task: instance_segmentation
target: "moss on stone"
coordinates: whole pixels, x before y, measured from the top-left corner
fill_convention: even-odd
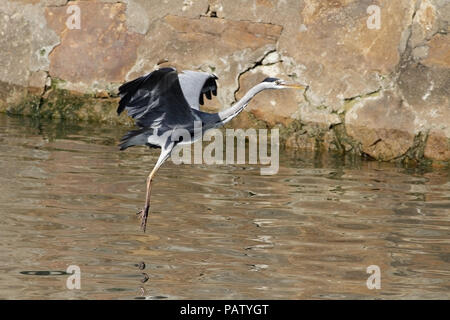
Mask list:
[[[338,152],[343,153],[341,154],[350,153],[360,155],[362,154],[361,149],[360,143],[349,136],[347,133],[345,125],[345,112],[338,114],[342,122],[331,127],[332,131],[333,129],[335,139],[332,143],[334,144]]]
[[[77,112],[84,106],[86,101],[86,97],[76,95],[71,93],[67,90],[53,88],[53,85],[51,90],[47,92],[45,102],[41,106],[39,113],[42,118],[58,119],[78,120]]]
[[[425,148],[428,137],[428,132],[419,132],[414,138],[413,145],[408,149],[406,153],[395,161],[400,162],[405,165],[414,165],[431,166],[433,160],[426,159],[424,156]]]
[[[98,98],[91,94],[82,94],[61,88],[65,81],[58,79],[52,79],[52,83],[43,95],[37,95],[25,91],[17,95],[16,99],[8,104],[4,103],[0,105],[0,112],[5,112],[9,114],[29,116],[34,118],[53,119],[75,121],[103,122],[107,123],[116,124],[133,125],[133,120],[124,113],[119,117],[116,112],[119,97]]]
[[[33,95],[29,94],[31,95],[26,95],[20,102],[13,104],[8,105],[5,110],[7,114],[20,115],[22,115],[34,117],[39,117],[39,110],[41,101],[41,97],[39,96]]]
[[[288,126],[282,127],[280,129],[280,138],[284,140],[288,139],[290,137],[294,134],[304,133],[307,131],[303,130],[303,128],[304,124],[299,120],[293,120]]]
[[[119,97],[98,98],[93,94],[82,94],[61,88],[65,81],[58,79],[52,79],[51,85],[43,96],[28,94],[22,95],[22,100],[18,103],[7,105],[4,109],[7,113],[31,116],[35,118],[60,119],[75,121],[101,122],[120,125],[133,125],[132,119],[124,114],[118,117],[116,111]],[[345,100],[343,111],[337,113],[342,122],[328,127],[326,125],[293,120],[287,125],[269,126],[267,122],[260,119],[250,112],[244,112],[224,127],[229,128],[280,128],[280,146],[292,146],[296,148],[316,151],[337,151],[342,154],[357,156],[363,155],[360,142],[356,141],[347,134],[345,123],[345,113],[352,108],[359,99]],[[428,133],[419,133],[415,138],[412,146],[406,153],[393,161],[407,167],[426,166],[434,166],[437,162],[441,166],[448,167],[450,163],[427,160],[424,156]]]
[[[280,128],[280,132],[281,144],[287,147],[292,147],[317,151],[329,151],[330,148],[327,134],[328,135],[330,131],[327,126],[319,123],[312,123],[310,122],[306,123],[300,120],[295,120],[288,125],[288,126]]]

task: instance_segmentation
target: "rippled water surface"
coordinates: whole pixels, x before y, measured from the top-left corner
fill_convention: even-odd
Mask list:
[[[147,233],[141,233],[135,213],[142,207],[145,196],[145,180],[160,152],[143,148],[131,148],[124,152],[118,152],[117,143],[126,128],[91,124],[74,125],[50,123],[36,123],[28,119],[0,116],[0,298],[7,299],[186,299],[245,299],[295,299],[450,298],[450,186],[448,169],[406,169],[390,164],[356,161],[324,155],[281,153],[279,174],[272,176],[261,176],[258,166],[244,165],[229,166],[175,165],[169,160],[155,177]],[[68,290],[66,269],[69,265],[78,265],[81,271],[81,290]],[[377,264],[381,271],[381,290],[368,290],[366,267]],[[143,261],[146,269],[137,267]]]

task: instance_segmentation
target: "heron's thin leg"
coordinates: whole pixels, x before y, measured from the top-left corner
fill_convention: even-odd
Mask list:
[[[145,233],[146,229],[146,225],[148,216],[148,212],[150,207],[150,201],[151,195],[152,181],[154,176],[160,167],[168,157],[169,156],[172,149],[172,147],[165,149],[162,150],[159,158],[155,166],[149,175],[147,179],[146,198],[145,205],[143,210],[138,213],[140,213],[141,221],[141,228]]]
[[[151,188],[151,184],[153,177],[157,171],[158,168],[155,166],[147,178],[146,197],[144,209],[140,212],[141,220],[141,228],[145,233],[149,208],[150,208]]]

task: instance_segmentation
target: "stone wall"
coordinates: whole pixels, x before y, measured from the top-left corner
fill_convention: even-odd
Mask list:
[[[182,69],[201,70],[214,73],[220,78],[218,98],[204,107],[212,112],[230,105],[242,96],[249,88],[269,75],[309,84],[309,89],[305,93],[293,91],[262,92],[232,124],[236,127],[263,126],[280,127],[286,147],[331,150],[359,154],[381,160],[450,160],[450,47],[449,34],[450,2],[446,0],[274,0],[107,0],[85,1],[49,0],[4,0],[0,9],[0,110],[39,117],[78,119],[119,123],[131,123],[126,116],[116,117],[117,88],[120,84],[159,67],[170,65]],[[75,4],[80,10],[80,30],[67,22],[75,14],[67,9]],[[376,11],[367,8],[374,5],[380,9],[380,20],[376,21]]]

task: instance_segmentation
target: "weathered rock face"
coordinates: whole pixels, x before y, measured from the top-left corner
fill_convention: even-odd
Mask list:
[[[297,27],[284,35],[280,42],[283,54],[293,59],[290,65],[293,72],[301,79],[305,79],[311,86],[307,96],[313,105],[325,105],[336,111],[340,111],[346,99],[367,94],[378,90],[382,87],[381,76],[393,72],[399,61],[398,45],[403,30],[407,28],[411,10],[411,1],[383,1],[382,9],[385,17],[390,17],[381,22],[379,30],[369,29],[367,25],[368,14],[366,10],[374,1],[358,1],[342,0],[340,1],[305,1],[301,14]]]
[[[247,110],[258,119],[260,119],[273,126],[279,123],[285,125],[289,125],[294,119],[293,115],[299,112],[299,102],[304,102],[303,92],[294,90],[284,90],[282,91],[263,91],[253,99]],[[285,78],[286,72],[277,51],[273,51],[261,60],[261,64],[242,74],[239,80],[239,89],[236,93],[236,99],[240,99],[249,89],[262,80],[267,77]]]
[[[44,15],[44,8],[24,2],[20,2],[6,1],[0,8],[0,110],[5,110],[10,104],[17,104],[35,99],[35,95],[41,95],[47,79],[47,74],[49,67],[49,61],[48,56],[52,49],[59,43],[59,39],[55,31],[48,27]]]
[[[129,74],[129,80],[157,67],[158,62],[165,61],[161,66],[170,65],[175,66],[179,69],[197,69],[216,74],[220,78],[219,86],[218,99],[221,104],[230,105],[235,101],[235,93],[239,87],[238,78],[239,74],[251,69],[257,62],[262,60],[267,53],[275,50],[277,40],[282,30],[280,26],[269,24],[255,23],[209,18],[211,17],[191,18],[169,15],[155,23],[152,27],[152,34],[146,37],[138,53],[139,57],[136,66]],[[218,110],[217,105],[209,108],[213,110]]]
[[[80,29],[69,29],[66,23],[68,17],[66,7],[46,7],[46,16],[49,26],[61,36],[61,43],[53,51],[50,58],[50,73],[52,77],[63,79],[71,84],[65,84],[71,89],[77,89],[77,91],[87,91],[95,85],[104,87],[113,82],[120,83],[125,77],[128,71],[133,66],[137,56],[137,49],[144,36],[137,33],[128,31],[126,23],[126,5],[121,3],[81,2],[76,4],[80,9]]]
[[[377,95],[372,98],[368,98],[361,102],[356,102],[354,106],[346,113],[345,121],[348,134],[361,144],[361,150],[375,159],[390,160],[397,158],[406,153],[408,149],[412,146],[414,139],[414,130],[411,124],[414,123],[415,118],[409,107],[402,102],[402,100],[391,91],[386,91]]]
[[[426,159],[450,161],[450,50],[449,31],[450,3],[445,0],[342,0],[330,1],[308,0],[191,0],[187,1],[109,0],[78,1],[56,0],[6,0],[0,10],[0,110],[37,116],[127,123],[126,117],[115,117],[114,110],[117,102],[116,89],[122,83],[162,66],[170,65],[182,69],[200,70],[216,74],[219,78],[218,100],[208,101],[204,109],[214,111],[230,105],[243,96],[248,89],[266,77],[277,77],[310,85],[306,93],[292,90],[263,92],[254,99],[243,114],[233,121],[234,126],[280,126],[287,147],[333,150],[368,155],[379,160]],[[80,12],[79,29],[73,27],[74,5]]]

